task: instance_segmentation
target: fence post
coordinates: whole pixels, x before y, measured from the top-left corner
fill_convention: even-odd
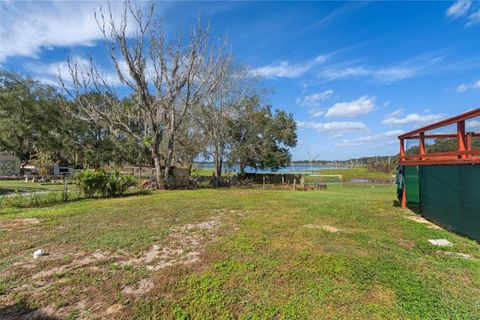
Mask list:
[[[284,177],[282,174],[282,191],[284,188]]]
[[[67,177],[65,174],[64,179],[64,183],[63,196],[63,200],[64,202],[68,201],[68,190]]]
[[[263,174],[263,189],[265,189],[265,174]]]
[[[296,178],[294,178],[293,185],[293,190],[296,190]]]

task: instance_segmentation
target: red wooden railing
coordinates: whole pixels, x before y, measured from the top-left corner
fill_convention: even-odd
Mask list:
[[[472,149],[472,138],[480,136],[480,132],[465,132],[465,121],[476,117],[480,116],[480,108],[479,108],[460,115],[443,120],[398,136],[400,143],[400,164],[407,165],[424,165],[447,164],[457,164],[480,163],[480,150],[476,150]],[[452,138],[457,140],[457,150],[449,152],[427,153],[426,150],[425,139],[436,139],[439,138]],[[419,139],[419,153],[414,155],[406,154],[405,143],[407,139]],[[452,124],[456,124],[457,130],[456,134],[426,134],[426,132],[440,128]]]

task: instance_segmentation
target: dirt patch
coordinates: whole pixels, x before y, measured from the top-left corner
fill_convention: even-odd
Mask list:
[[[415,247],[416,243],[416,242],[412,240],[398,239],[397,242],[399,246],[408,249],[413,249]]]
[[[17,219],[2,219],[0,222],[0,230],[9,231],[16,231],[19,229],[23,229],[30,226],[40,224],[40,220],[36,218],[24,218],[20,219],[16,218]]]
[[[331,233],[335,233],[341,231],[341,229],[331,226],[327,225],[323,225],[307,224],[308,225],[304,225],[303,227],[311,229],[318,229],[326,231]]]
[[[191,264],[199,260],[202,251],[204,242],[215,237],[218,229],[222,223],[219,215],[208,220],[194,224],[188,224],[177,228],[173,228],[171,233],[167,238],[166,244],[162,246],[157,244],[153,245],[148,251],[138,258],[134,258],[119,262],[122,265],[145,266],[148,270],[155,271],[174,265],[181,264]]]
[[[368,290],[365,294],[363,298],[364,301],[370,304],[375,304],[384,306],[388,306],[392,305],[395,301],[396,299],[394,291],[389,288],[379,285],[374,285],[373,287]]]
[[[21,223],[26,224],[39,224],[40,222],[40,220],[36,218],[23,218],[25,219],[20,219]]]
[[[85,267],[89,265],[97,263],[98,261],[107,259],[113,257],[112,253],[106,252],[96,251],[93,253],[85,253],[80,257],[74,260],[70,263],[55,267],[48,268],[37,273],[32,276],[32,279],[37,279],[42,278],[49,277],[69,271]],[[51,256],[55,256],[55,253],[52,253]],[[77,253],[76,256],[82,255]]]
[[[425,225],[429,228],[432,229],[442,229],[441,227],[429,221],[421,216],[415,215],[409,215],[404,217],[408,219]]]
[[[106,315],[113,315],[121,312],[124,308],[124,306],[120,304],[114,304],[105,311]]]
[[[74,245],[61,245],[43,248],[49,254],[38,259],[32,259],[32,248],[20,253],[20,259],[7,268],[0,272],[0,277],[21,277],[29,282],[10,289],[9,295],[0,296],[0,305],[6,305],[14,300],[15,294],[26,294],[30,299],[40,301],[48,294],[64,296],[68,304],[64,306],[50,306],[32,311],[25,315],[26,319],[40,317],[65,317],[74,309],[80,316],[96,314],[106,318],[115,318],[123,312],[125,306],[109,299],[98,295],[112,292],[124,294],[130,299],[145,294],[155,287],[155,271],[178,265],[184,266],[194,264],[200,260],[206,244],[218,235],[220,227],[225,223],[226,216],[232,214],[227,210],[220,212],[216,212],[214,216],[201,222],[188,224],[172,228],[169,235],[160,243],[152,244],[147,251],[138,256],[134,256],[124,251],[113,252],[84,250]],[[121,266],[127,265],[137,268],[145,268],[149,271],[139,279],[133,281],[129,278],[131,270],[126,268],[125,278],[121,275],[118,282],[115,282],[110,262]],[[8,222],[8,226],[15,230],[40,223],[38,219],[13,219]],[[72,296],[72,288],[78,288],[69,283],[73,278],[83,282],[82,289]]]
[[[473,258],[472,255],[467,254],[463,253],[447,251],[439,251],[441,250],[435,252],[438,254],[441,254],[449,256],[458,257],[466,259],[471,259]]]
[[[127,286],[122,289],[122,292],[126,294],[135,295],[141,295],[146,293],[152,289],[154,285],[152,281],[148,279],[143,279],[135,286]]]

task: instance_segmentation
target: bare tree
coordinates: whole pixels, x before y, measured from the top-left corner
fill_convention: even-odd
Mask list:
[[[198,107],[192,108],[191,112],[188,112],[185,120],[180,127],[176,135],[176,139],[177,143],[175,149],[175,157],[177,162],[182,164],[184,167],[188,168],[190,173],[195,160],[199,155],[204,154],[208,147],[208,136],[200,124],[198,112]]]
[[[224,42],[212,43],[209,38],[209,28],[202,25],[200,20],[185,40],[181,31],[172,41],[167,41],[161,23],[155,19],[154,4],[146,11],[134,3],[127,1],[123,4],[123,13],[119,20],[114,19],[110,6],[106,9],[101,7],[95,14],[98,25],[104,36],[106,46],[117,73],[118,81],[124,86],[130,89],[130,98],[132,103],[126,104],[120,99],[110,80],[104,75],[91,58],[89,66],[81,67],[75,62],[69,61],[68,65],[72,86],[60,76],[60,83],[70,97],[75,101],[82,116],[122,131],[132,136],[139,142],[149,146],[156,173],[156,180],[159,187],[168,187],[169,168],[172,164],[176,134],[189,109],[199,104],[219,89],[229,67],[231,58]],[[166,145],[166,150],[162,153],[161,144]],[[129,24],[133,24],[133,33],[129,32],[132,28]]]
[[[208,96],[198,110],[200,113],[197,117],[207,139],[209,148],[206,152],[207,155],[212,157],[214,162],[214,176],[217,184],[222,174],[225,159],[229,150],[229,143],[231,142],[229,122],[238,116],[239,110],[238,106],[246,96],[257,94],[262,94],[256,86],[258,81],[258,77],[252,74],[248,67],[237,65],[229,68],[228,72],[220,88],[212,94]]]

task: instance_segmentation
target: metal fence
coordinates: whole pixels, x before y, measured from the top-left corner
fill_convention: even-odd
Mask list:
[[[78,199],[82,197],[82,195],[74,183],[72,178],[67,176],[51,178],[53,177],[37,179],[39,178],[26,178],[18,179],[0,180],[0,209],[11,207],[23,207],[36,206]]]

